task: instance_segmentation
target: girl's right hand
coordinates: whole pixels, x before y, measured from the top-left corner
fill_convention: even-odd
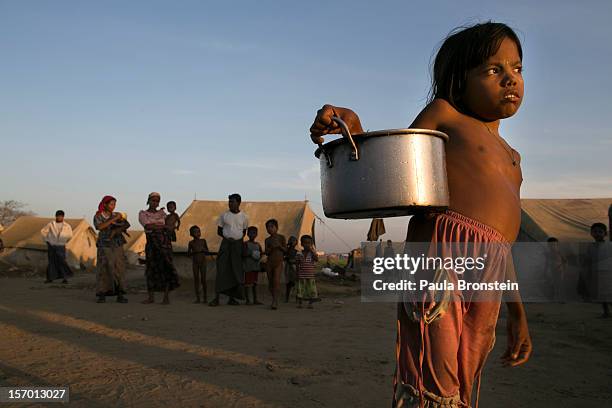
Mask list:
[[[334,116],[338,117],[346,123],[351,133],[357,134],[363,132],[358,115],[350,109],[338,107],[326,104],[318,111],[314,121],[310,129],[311,137],[312,141],[316,144],[321,144],[324,140],[322,136],[326,134],[334,134],[341,133],[340,126],[331,118]]]

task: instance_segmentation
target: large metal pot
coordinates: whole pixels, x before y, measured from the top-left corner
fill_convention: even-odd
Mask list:
[[[343,138],[320,145],[314,154],[320,161],[322,202],[325,215],[330,218],[353,219],[403,216],[425,211],[440,211],[449,206],[449,197],[447,181],[445,153],[445,144],[449,137],[443,132],[421,129],[396,129],[368,132],[351,136],[347,125],[339,118],[333,117],[342,129]]]

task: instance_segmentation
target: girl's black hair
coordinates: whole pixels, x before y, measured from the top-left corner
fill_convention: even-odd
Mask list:
[[[270,219],[266,221],[265,225],[266,227],[271,224],[272,225],[276,226],[278,229],[278,221],[275,219]]]
[[[247,229],[247,233],[253,231],[256,233],[258,232],[258,228],[255,226],[249,226]]]
[[[455,29],[445,38],[436,55],[433,67],[431,87],[428,98],[428,103],[437,97],[447,101],[458,110],[465,113],[467,109],[462,103],[462,97],[465,91],[468,71],[480,65],[497,52],[503,40],[508,38],[515,42],[521,61],[523,56],[521,43],[516,33],[508,26],[502,23],[495,23],[490,21],[467,27],[460,27]]]

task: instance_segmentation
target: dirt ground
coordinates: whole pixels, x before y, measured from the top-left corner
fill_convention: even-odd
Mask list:
[[[143,305],[142,272],[133,270],[130,277],[134,285],[128,304],[116,304],[111,297],[105,305],[94,303],[93,275],[80,276],[67,285],[55,284],[45,285],[39,276],[0,278],[0,386],[70,386],[71,407],[351,407],[390,407],[392,375],[394,368],[395,308],[393,304],[360,303],[356,284],[345,286],[321,283],[324,299],[312,310],[299,310],[291,303],[274,312],[263,306],[223,306],[216,308],[192,303],[191,282],[187,281],[172,295],[172,305]],[[498,323],[498,340],[485,369],[481,390],[480,407],[612,407],[612,319],[599,319],[600,306],[587,304],[533,304],[527,306],[535,353],[526,367],[510,369],[502,367],[498,360],[505,346],[504,317]]]

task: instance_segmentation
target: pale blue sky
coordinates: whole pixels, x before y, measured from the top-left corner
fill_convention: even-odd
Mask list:
[[[523,155],[524,197],[612,197],[612,131],[609,120],[612,114],[610,70],[612,63],[612,1],[420,2],[396,1],[358,2],[236,1],[220,2],[190,1],[0,1],[0,135],[2,139],[0,199],[18,199],[43,216],[63,207],[72,216],[91,216],[102,194],[117,195],[119,208],[133,214],[144,205],[148,191],[161,191],[163,200],[176,199],[182,212],[196,194],[199,199],[225,199],[228,193],[239,191],[246,200],[299,200],[309,197],[316,212],[321,215],[318,165],[307,132],[316,110],[325,102],[351,107],[359,113],[366,129],[406,127],[424,105],[429,83],[429,61],[437,45],[452,28],[467,23],[491,19],[512,25],[523,39],[526,94],[520,113],[502,125],[502,134]],[[367,222],[328,221],[329,225],[351,245],[356,245],[367,231]],[[330,250],[346,250],[329,232],[319,227],[319,247]],[[401,239],[405,231],[405,220],[394,220],[387,238]]]

